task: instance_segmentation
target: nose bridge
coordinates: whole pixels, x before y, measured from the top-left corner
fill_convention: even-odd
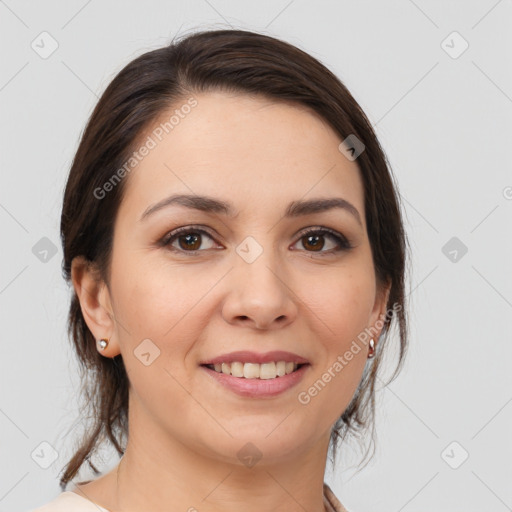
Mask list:
[[[272,242],[272,235],[268,233],[264,235],[248,236],[236,247],[235,270],[237,277],[243,286],[249,285],[263,291],[269,288],[276,288],[273,290],[274,295],[280,291],[282,287],[281,277],[278,274],[278,270],[281,266],[278,252]]]
[[[234,262],[229,293],[225,306],[224,312],[231,321],[241,318],[251,320],[258,327],[268,327],[275,321],[283,322],[283,317],[289,320],[294,316],[294,309],[292,293],[286,283],[286,277],[282,272],[283,265],[279,258],[279,254],[272,242],[272,235],[268,233],[264,235],[248,236],[235,248]]]

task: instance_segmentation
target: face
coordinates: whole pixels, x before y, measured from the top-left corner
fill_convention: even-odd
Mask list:
[[[175,111],[163,115],[140,140],[152,136],[157,143],[130,174],[115,224],[110,282],[103,301],[114,317],[109,334],[88,316],[88,322],[97,338],[112,336],[105,357],[121,353],[130,381],[130,429],[143,428],[159,446],[180,444],[199,454],[227,461],[237,461],[237,452],[249,441],[263,454],[262,463],[290,458],[320,445],[326,448],[332,426],[351,401],[367,361],[368,341],[359,335],[375,324],[385,311],[386,294],[379,294],[365,222],[363,186],[356,161],[349,161],[338,149],[341,140],[319,116],[305,108],[243,95],[209,94],[194,95],[198,104],[160,141],[151,133]],[[168,197],[185,194],[193,198],[164,204]],[[313,208],[325,200],[334,200],[329,208]]]

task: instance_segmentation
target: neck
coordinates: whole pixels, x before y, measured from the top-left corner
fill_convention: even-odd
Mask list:
[[[115,506],[112,510],[122,510],[128,512],[147,510],[179,510],[191,512],[240,512],[260,512],[265,509],[280,512],[324,512],[323,497],[323,482],[329,438],[328,432],[307,449],[290,456],[285,460],[263,458],[251,467],[245,466],[238,461],[223,460],[211,455],[206,455],[199,449],[194,449],[166,436],[153,425],[143,425],[139,422],[134,430],[132,422],[126,451],[118,467],[117,476],[114,480],[115,491],[112,496]]]

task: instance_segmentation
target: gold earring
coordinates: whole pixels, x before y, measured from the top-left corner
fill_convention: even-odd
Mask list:
[[[103,338],[98,342],[101,350],[104,350],[107,346],[109,342],[109,339],[105,338]]]

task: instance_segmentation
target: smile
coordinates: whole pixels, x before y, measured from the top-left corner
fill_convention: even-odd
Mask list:
[[[210,379],[219,384],[224,388],[242,397],[257,399],[273,398],[287,391],[296,386],[301,382],[311,365],[307,363],[292,363],[283,361],[263,363],[239,363],[235,362],[229,363],[204,364],[200,366]],[[278,368],[281,374],[284,362],[284,375],[278,375]],[[240,376],[233,375],[231,371]],[[287,364],[289,373],[287,372]]]
[[[273,361],[261,364],[255,363],[244,363],[237,361],[229,363],[220,363],[204,365],[208,368],[217,372],[235,377],[249,379],[263,379],[261,380],[273,379],[290,374],[297,370],[303,364],[298,364],[293,362],[281,361]]]

